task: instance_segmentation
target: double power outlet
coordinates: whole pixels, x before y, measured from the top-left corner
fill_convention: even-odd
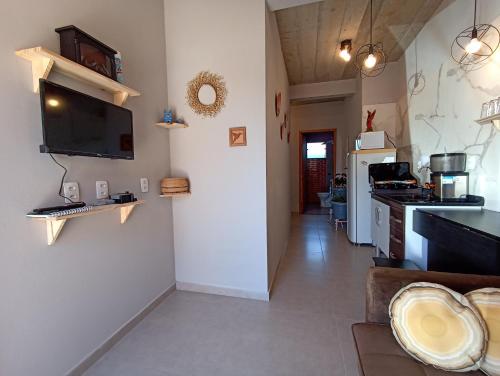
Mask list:
[[[80,195],[79,186],[77,182],[68,182],[63,184],[63,186],[65,201],[67,203],[80,201]],[[109,197],[109,187],[107,181],[96,181],[96,199],[105,199]],[[141,178],[140,180],[141,192],[146,193],[149,191],[149,182],[147,178]]]

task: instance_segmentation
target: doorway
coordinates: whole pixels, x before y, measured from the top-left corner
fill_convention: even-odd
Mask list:
[[[336,129],[320,129],[322,130],[301,131],[299,134],[299,202],[299,207],[300,213],[307,214],[328,214],[330,209],[321,207],[318,193],[323,192],[329,192],[330,182],[334,177],[336,169]]]

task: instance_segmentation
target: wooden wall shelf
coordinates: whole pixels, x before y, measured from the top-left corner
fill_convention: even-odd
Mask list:
[[[60,234],[67,220],[74,218],[93,215],[116,209],[120,209],[120,220],[121,224],[125,223],[136,206],[144,203],[144,200],[139,200],[134,202],[122,204],[116,204],[97,206],[90,211],[69,215],[58,217],[54,217],[49,215],[43,216],[35,216],[27,215],[28,217],[39,220],[42,220],[46,222],[47,230],[47,239],[48,245],[53,245]]]
[[[168,198],[183,197],[190,196],[191,194],[191,192],[183,192],[181,193],[175,193],[165,194],[161,194],[160,197],[164,198]]]
[[[477,123],[481,125],[492,123],[499,131],[500,129],[500,114],[496,114],[485,118],[483,118],[476,120],[476,124]]]
[[[84,82],[113,94],[114,104],[122,106],[129,96],[140,96],[139,92],[83,66],[60,55],[42,47],[38,46],[32,48],[17,50],[16,55],[30,61],[32,65],[33,90],[36,94],[39,90],[39,78],[46,79],[51,71],[53,69],[67,76]]]
[[[158,122],[160,123],[155,123],[156,126],[162,127],[167,129],[186,128],[189,126],[187,124],[179,123],[172,123]]]

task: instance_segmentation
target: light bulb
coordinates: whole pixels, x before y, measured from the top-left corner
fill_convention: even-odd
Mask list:
[[[346,49],[342,49],[339,54],[339,55],[343,60],[347,62],[351,60],[351,56],[348,50]]]
[[[465,48],[466,51],[471,54],[477,53],[480,49],[482,45],[482,42],[476,38],[472,38]]]
[[[364,61],[364,66],[368,69],[372,69],[376,64],[377,63],[377,59],[374,54],[370,53],[366,58]]]
[[[52,98],[47,100],[47,104],[52,107],[58,107],[59,105],[59,101],[56,99],[55,99]]]

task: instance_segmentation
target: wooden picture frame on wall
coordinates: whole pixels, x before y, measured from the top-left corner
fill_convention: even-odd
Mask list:
[[[229,128],[229,147],[247,146],[246,127],[232,127],[234,128]]]

